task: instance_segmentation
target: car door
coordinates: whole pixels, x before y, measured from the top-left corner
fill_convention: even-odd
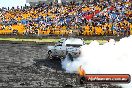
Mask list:
[[[57,44],[54,48],[54,55],[57,56],[64,56],[66,51],[66,49],[63,45],[62,47],[62,44]]]

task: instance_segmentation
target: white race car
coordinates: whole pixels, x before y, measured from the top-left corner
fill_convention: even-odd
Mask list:
[[[80,48],[82,45],[85,45],[84,41],[82,39],[76,38],[71,38],[65,39],[67,38],[63,38],[58,42],[56,42],[58,43],[54,45],[56,46],[48,46],[48,58],[53,59],[55,57],[63,58],[67,57],[68,58],[72,61],[73,61],[73,58],[79,57],[81,53]]]

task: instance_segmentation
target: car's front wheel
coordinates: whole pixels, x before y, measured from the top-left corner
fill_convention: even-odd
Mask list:
[[[52,51],[48,51],[48,59],[52,59],[53,58],[52,53]]]

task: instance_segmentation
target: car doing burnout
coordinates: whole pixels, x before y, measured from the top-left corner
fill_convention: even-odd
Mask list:
[[[55,44],[55,46],[48,46],[48,58],[52,59],[56,57],[63,58],[67,57],[68,58],[69,58],[72,62],[74,57],[75,58],[79,57],[81,53],[80,48],[81,46],[85,44],[83,40],[78,38],[71,38],[65,39],[67,38],[62,38],[60,41]]]

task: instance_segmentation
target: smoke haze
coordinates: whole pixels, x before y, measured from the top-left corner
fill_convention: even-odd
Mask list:
[[[77,73],[78,71],[79,66],[82,65],[82,67],[86,72],[88,74],[128,74],[132,75],[132,69],[130,69],[132,66],[132,36],[121,39],[119,42],[117,42],[112,39],[108,42],[102,45],[99,45],[99,44],[96,40],[92,42],[88,45],[85,45],[81,47],[81,53],[80,57],[76,58],[72,63],[68,58],[65,58],[62,62],[62,68],[66,70],[66,72],[71,73]],[[121,86],[124,88],[132,88],[132,83],[128,84],[122,84]]]

